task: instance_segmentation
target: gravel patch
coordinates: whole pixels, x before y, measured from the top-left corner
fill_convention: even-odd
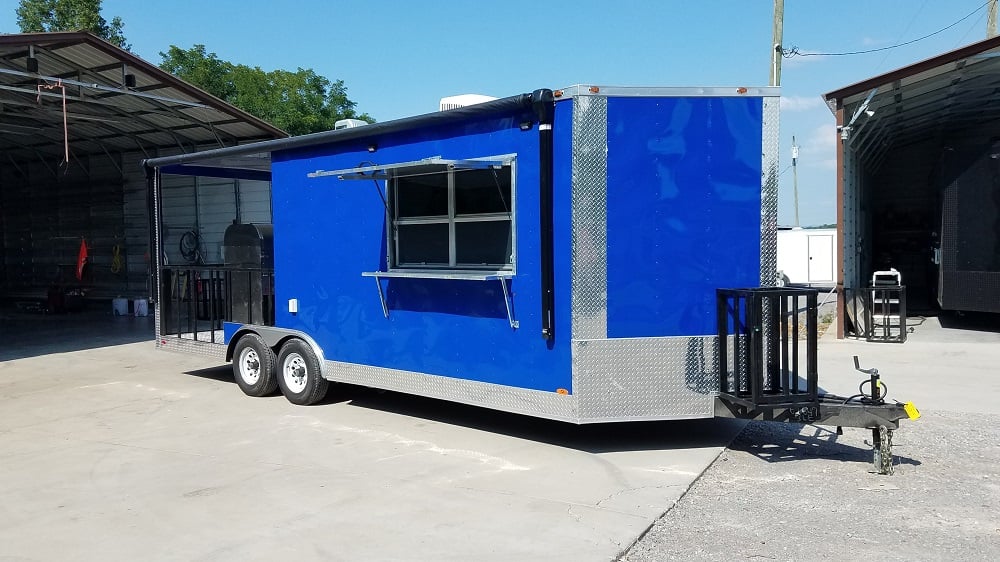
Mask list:
[[[893,438],[896,474],[885,477],[872,472],[871,431],[846,427],[840,437],[828,429],[794,424],[752,422],[691,487],[689,491],[618,559],[629,562],[672,560],[853,560],[869,558],[885,561],[940,560],[1000,560],[1000,416],[943,412],[925,412],[918,422],[903,421]]]

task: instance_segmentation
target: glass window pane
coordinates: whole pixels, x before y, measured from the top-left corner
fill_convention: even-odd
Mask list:
[[[437,216],[448,216],[447,173],[437,173],[420,176],[397,178],[395,185],[395,218]]]
[[[511,249],[511,222],[507,220],[491,221],[459,222],[455,223],[456,249],[456,260],[457,264],[468,266],[503,266],[510,263]]]
[[[398,248],[396,258],[397,265],[449,265],[449,227],[447,223],[421,224],[397,225],[398,241]]]
[[[468,170],[455,172],[455,195],[456,215],[462,215],[486,213],[510,213],[511,196],[510,167],[504,167],[498,170]]]

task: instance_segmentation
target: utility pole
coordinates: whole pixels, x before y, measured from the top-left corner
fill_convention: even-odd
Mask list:
[[[990,0],[988,9],[987,26],[987,38],[991,38],[997,36],[997,14],[998,0]]]
[[[792,160],[793,182],[794,208],[795,227],[800,227],[797,182],[797,167],[798,147],[795,143],[795,138],[793,134],[792,141]]]
[[[784,0],[774,0],[774,14],[772,42],[771,64],[769,86],[780,86],[782,53],[783,31],[783,22]]]

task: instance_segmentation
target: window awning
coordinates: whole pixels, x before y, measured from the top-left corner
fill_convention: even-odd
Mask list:
[[[307,174],[308,178],[333,177],[343,180],[380,180],[443,173],[455,170],[480,170],[493,168],[498,169],[505,165],[509,165],[513,160],[513,155],[478,159],[444,159],[438,156],[420,160],[382,165],[373,164],[351,168],[335,170],[319,170]]]

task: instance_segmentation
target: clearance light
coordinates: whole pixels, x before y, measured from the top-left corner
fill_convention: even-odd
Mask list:
[[[567,395],[569,394],[568,390],[563,388],[560,388],[556,390],[556,393],[562,395]]]
[[[600,88],[596,86],[592,86],[589,88],[589,92],[594,94],[599,93],[600,89]]]

